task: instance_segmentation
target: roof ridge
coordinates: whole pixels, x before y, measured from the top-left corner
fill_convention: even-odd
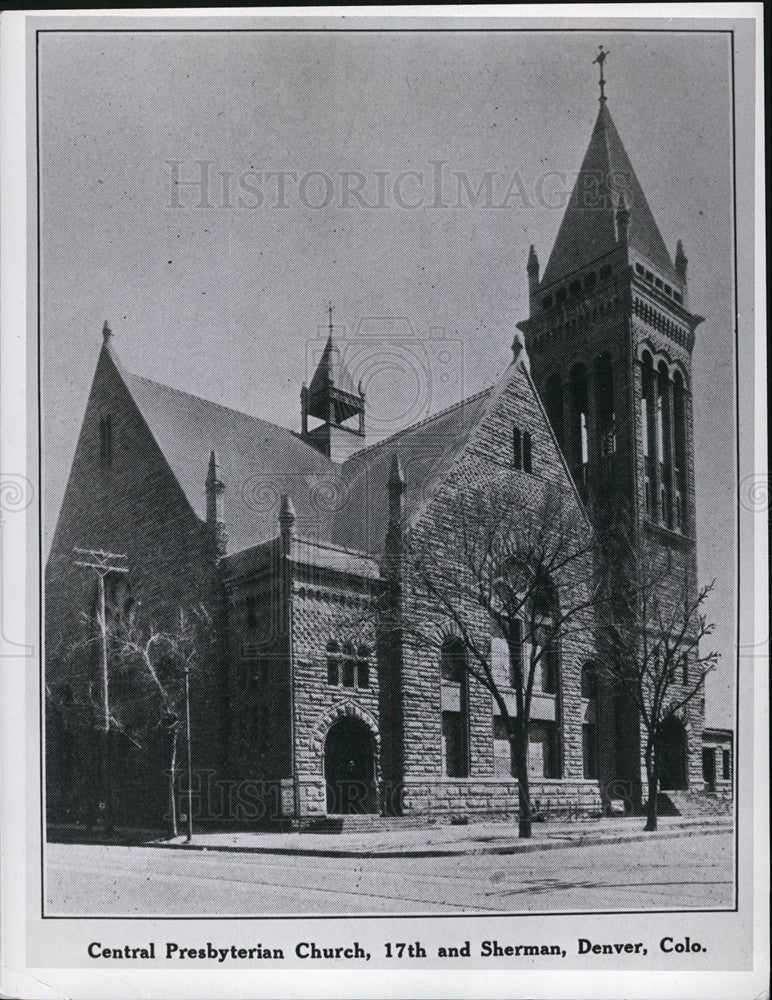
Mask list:
[[[249,419],[283,431],[301,440],[300,435],[288,428],[244,411],[186,391],[156,380],[138,374],[124,368],[125,373],[133,378],[145,383],[165,389],[206,404],[245,417]]]
[[[473,402],[495,389],[496,382],[472,395],[464,398],[449,406],[434,413],[380,440],[357,451],[347,459],[345,464],[363,454],[381,446],[397,438],[449,413],[455,409]]]

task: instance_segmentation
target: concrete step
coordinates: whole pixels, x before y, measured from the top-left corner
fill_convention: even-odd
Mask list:
[[[658,814],[665,816],[721,816],[732,815],[732,801],[727,797],[711,792],[686,790],[671,790],[664,792],[660,792],[658,798]]]

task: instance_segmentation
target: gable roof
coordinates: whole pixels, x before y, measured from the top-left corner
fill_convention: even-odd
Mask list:
[[[281,497],[286,493],[293,502],[297,518],[295,530],[299,537],[379,557],[383,550],[388,519],[388,481],[394,454],[399,456],[406,482],[405,513],[408,524],[415,518],[512,379],[523,377],[542,408],[528,370],[525,350],[521,345],[515,359],[496,384],[351,456],[342,466],[332,461],[290,430],[129,372],[119,362],[111,346],[105,348],[198,519],[206,518],[206,481],[211,451],[216,452],[220,479],[224,484],[224,511],[230,554],[241,552],[276,537]]]
[[[290,495],[296,507],[298,533],[313,536],[318,530],[315,497],[327,483],[338,481],[339,467],[291,431],[235,410],[136,375],[123,368],[112,350],[108,349],[122,379],[196,515],[203,521],[206,515],[205,484],[211,450],[215,451],[219,465],[219,474],[226,487],[223,496],[230,551],[240,551],[277,535],[279,503],[283,493]]]
[[[623,190],[629,213],[628,243],[658,268],[665,277],[678,281],[669,253],[607,107],[606,101],[602,101],[589,144],[540,284],[541,290],[560,280],[576,270],[609,253],[617,246],[615,215],[619,193]]]

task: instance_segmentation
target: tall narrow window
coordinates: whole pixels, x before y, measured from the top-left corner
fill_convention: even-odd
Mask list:
[[[527,431],[523,433],[522,445],[523,457],[523,470],[527,473],[532,473],[532,451],[531,434]]]
[[[451,711],[442,711],[442,733],[444,774],[449,777],[468,777],[468,757],[466,747],[466,736],[464,728],[462,713]]]
[[[654,464],[656,429],[654,391],[654,377],[652,359],[649,353],[645,351],[642,361],[642,388],[641,407],[642,441],[644,458],[645,502],[646,516],[652,520],[655,516],[657,500],[655,494],[655,468]]]
[[[663,361],[659,366],[657,382],[657,443],[660,466],[661,521],[669,527],[673,526],[671,467],[670,396],[671,384],[667,367]]]
[[[583,775],[585,779],[598,779],[597,751],[597,738],[596,725],[593,723],[584,723],[582,727],[583,759]]]
[[[581,365],[575,365],[571,371],[570,382],[571,418],[568,438],[569,456],[575,481],[585,499],[587,495],[589,450],[588,443],[588,402],[586,369]]]
[[[676,513],[676,530],[681,531],[686,531],[685,505],[686,487],[686,410],[685,387],[681,373],[677,371],[673,382],[674,450]]]
[[[450,637],[443,643],[440,656],[440,671],[442,684],[458,686],[458,710],[442,711],[443,757],[444,773],[450,777],[465,777],[469,775],[469,696],[466,651],[462,642],[458,638]]]
[[[327,644],[327,683],[332,686],[337,686],[340,681],[340,655],[339,646],[336,641],[332,640]]]
[[[100,423],[99,427],[100,433],[100,461],[103,467],[109,467],[112,459],[112,437],[111,416],[108,415],[100,419]]]
[[[344,687],[351,688],[355,688],[355,682],[356,660],[353,645],[348,643],[343,646],[344,657],[342,667],[342,683]]]
[[[515,427],[513,430],[513,461],[515,469],[521,470],[523,467],[523,459],[522,434],[519,428]]]

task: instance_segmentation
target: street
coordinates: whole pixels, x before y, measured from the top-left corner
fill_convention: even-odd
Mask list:
[[[730,907],[733,902],[733,835],[727,830],[690,836],[623,843],[571,847],[510,855],[468,855],[451,857],[333,858],[56,843],[46,845],[46,915],[161,915],[168,916],[349,914],[625,910]]]

